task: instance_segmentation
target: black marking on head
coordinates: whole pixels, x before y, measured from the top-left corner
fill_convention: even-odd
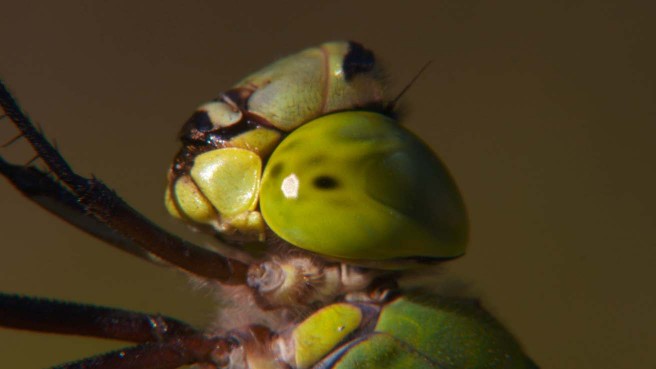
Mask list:
[[[248,101],[254,90],[243,87],[238,88],[233,88],[223,93],[221,99],[224,101],[228,101],[230,105],[233,105],[243,110],[248,110]]]
[[[192,115],[185,123],[182,128],[179,135],[180,139],[184,142],[191,141],[195,141],[199,139],[202,135],[209,131],[213,129],[214,127],[208,114],[206,111],[195,111]]]
[[[336,178],[328,175],[322,175],[315,178],[314,177],[313,184],[314,186],[319,189],[326,190],[334,189],[338,187],[339,187],[339,183]]]
[[[349,49],[344,58],[342,68],[344,72],[345,78],[348,82],[357,75],[371,71],[375,65],[375,58],[373,52],[365,48],[359,43],[351,41],[349,44]]]
[[[212,124],[206,111],[197,111],[192,116],[185,124],[182,129],[179,136],[183,144],[183,148],[178,153],[174,159],[172,170],[174,176],[179,176],[188,173],[192,166],[196,156],[208,151],[225,147],[230,146],[230,140],[244,133],[263,127],[268,127],[265,129],[275,129],[256,117],[244,114],[244,118],[231,126],[218,128]],[[212,126],[208,130],[208,124]]]
[[[227,141],[247,132],[255,130],[262,126],[259,122],[247,118],[243,119],[237,123],[226,127],[221,127],[216,133],[218,137],[222,140]]]

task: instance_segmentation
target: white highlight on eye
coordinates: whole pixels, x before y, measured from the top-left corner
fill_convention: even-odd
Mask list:
[[[295,199],[298,197],[299,184],[299,180],[297,176],[293,173],[283,179],[281,189],[283,193],[286,198]]]

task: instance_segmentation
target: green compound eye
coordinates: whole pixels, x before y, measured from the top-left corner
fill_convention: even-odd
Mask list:
[[[468,224],[463,202],[455,184],[443,164],[422,142],[392,119],[381,114],[359,111],[350,111],[331,114],[314,120],[299,128],[282,141],[270,158],[263,174],[260,196],[261,212],[268,226],[281,238],[296,246],[322,255],[341,259],[378,261],[405,258],[451,258],[463,254],[467,236]]]

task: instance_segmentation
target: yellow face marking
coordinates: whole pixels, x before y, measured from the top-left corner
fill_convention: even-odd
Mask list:
[[[224,148],[204,153],[196,157],[190,173],[193,179],[204,195],[221,214],[228,217],[254,209],[257,203],[261,171],[261,160],[256,154],[248,150],[236,148]]]
[[[216,220],[218,216],[213,206],[201,192],[189,176],[182,176],[174,184],[173,192],[177,206],[184,215],[187,218],[199,223],[209,223]]]

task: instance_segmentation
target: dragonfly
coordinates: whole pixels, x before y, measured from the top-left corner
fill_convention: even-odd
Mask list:
[[[449,171],[428,146],[404,127],[385,91],[385,77],[372,51],[355,42],[328,42],[281,59],[247,77],[196,110],[179,131],[181,146],[170,167],[164,202],[169,214],[216,237],[217,248],[196,245],[164,230],[139,213],[99,179],[79,176],[27,116],[2,82],[0,96],[4,122],[11,122],[20,132],[18,137],[29,142],[43,165],[10,163],[0,156],[0,171],[22,194],[65,221],[116,248],[153,263],[179,270],[213,289],[225,302],[212,327],[200,329],[168,316],[0,292],[0,328],[104,338],[131,343],[126,348],[59,365],[54,368],[129,369],[177,368],[188,364],[203,369],[232,369],[477,368],[500,369],[538,368],[511,333],[475,299],[441,295],[419,285],[410,287],[398,281],[465,254],[469,226],[463,199]]]

